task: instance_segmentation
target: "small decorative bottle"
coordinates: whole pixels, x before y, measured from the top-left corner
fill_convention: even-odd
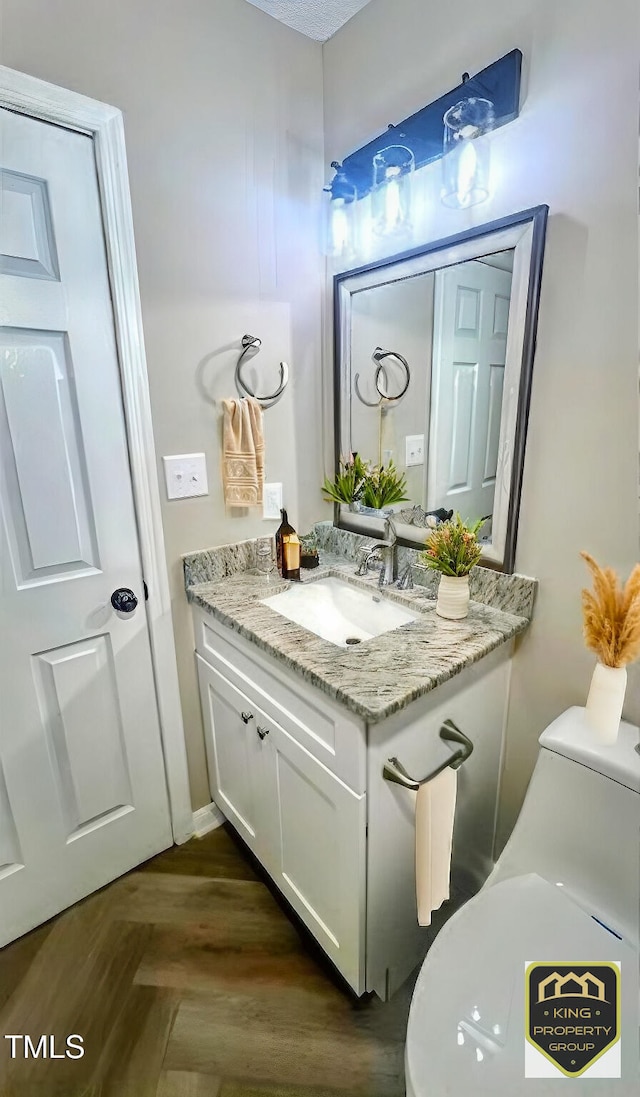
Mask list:
[[[285,539],[289,539],[292,536],[296,536],[296,532],[289,522],[286,509],[281,509],[281,523],[277,530],[275,535],[276,547],[276,559],[278,571],[283,578],[288,578],[287,571],[287,562],[285,556],[284,547]]]
[[[296,533],[283,535],[283,578],[296,581],[300,581],[300,570],[301,544]]]

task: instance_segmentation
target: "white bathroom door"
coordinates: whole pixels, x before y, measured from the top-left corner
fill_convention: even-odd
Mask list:
[[[134,507],[93,143],[87,136],[0,109],[0,946],[171,844],[172,838]],[[110,597],[122,587],[132,591],[138,602],[124,601],[116,613]]]
[[[491,515],[493,511],[497,468],[512,273],[476,260],[435,272],[435,310],[428,474],[427,509],[442,507],[460,512],[463,518],[474,519]]]

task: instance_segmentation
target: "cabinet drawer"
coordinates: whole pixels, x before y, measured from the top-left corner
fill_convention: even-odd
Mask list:
[[[196,606],[194,616],[197,653],[211,666],[219,671],[255,705],[259,707],[318,760],[356,792],[364,792],[366,788],[366,735],[364,723],[315,687],[304,683],[296,674],[281,666],[262,651]]]

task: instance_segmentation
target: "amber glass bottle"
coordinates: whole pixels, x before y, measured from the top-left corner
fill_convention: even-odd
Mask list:
[[[287,513],[285,509],[281,509],[281,523],[275,534],[277,570],[283,578],[287,578],[286,569],[286,563],[283,548],[283,544],[284,538],[295,534],[295,530],[289,523]]]
[[[283,538],[283,577],[291,580],[300,581],[300,567],[301,545],[296,532],[292,534],[286,534]]]

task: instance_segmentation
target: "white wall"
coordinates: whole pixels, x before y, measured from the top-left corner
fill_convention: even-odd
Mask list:
[[[540,590],[533,625],[518,646],[513,674],[501,819],[506,834],[520,805],[537,752],[537,737],[547,723],[568,705],[584,703],[593,662],[581,639],[580,591],[587,575],[578,554],[583,547],[627,576],[638,555],[638,225],[637,212],[638,96],[637,73],[640,9],[636,0],[494,0],[451,0],[446,5],[422,0],[373,0],[324,46],[326,160],[339,159],[458,83],[464,70],[474,73],[516,46],[524,52],[524,73],[521,118],[492,135],[495,192],[491,201],[462,214],[438,205],[436,176],[422,188],[434,201],[420,212],[413,245],[544,202],[550,210],[517,555],[517,570],[540,578]],[[630,680],[625,712],[628,719],[640,722],[640,679],[636,669]]]
[[[109,4],[103,0],[0,0],[0,63],[121,107],[124,113],[143,312],[159,473],[161,454],[206,451],[210,496],[164,504],[164,528],[171,579],[181,689],[194,808],[209,801],[190,623],[179,558],[181,553],[273,531],[277,523],[263,523],[259,513],[234,518],[225,513],[220,486],[219,397],[234,395],[233,376],[239,340],[245,331],[263,338],[259,383],[272,386],[278,378],[277,362],[284,357],[291,365],[291,385],[279,405],[265,415],[267,478],[283,481],[291,520],[308,526],[320,505],[321,429],[315,409],[320,405],[320,271],[318,211],[322,180],[322,48],[241,0],[134,0]]]
[[[389,450],[395,465],[406,477],[408,498],[413,503],[425,505],[424,465],[406,467],[406,435],[423,434],[428,447],[429,402],[433,330],[434,275],[428,274],[421,277],[371,288],[352,295],[351,334],[351,375],[359,374],[358,387],[367,401],[380,400],[375,385],[376,368],[371,357],[377,346],[403,354],[410,365],[411,379],[407,393],[396,403],[386,404],[382,414],[382,432],[380,428],[380,409],[368,407],[356,397],[352,382],[352,428],[351,449],[374,463],[386,461],[385,452]],[[385,359],[390,393],[400,392],[406,383],[405,369],[395,359]],[[346,453],[350,446],[343,444],[340,449]]]

